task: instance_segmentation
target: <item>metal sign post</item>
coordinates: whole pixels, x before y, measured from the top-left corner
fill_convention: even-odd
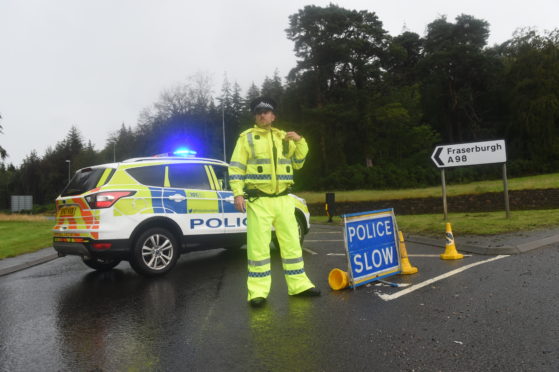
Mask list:
[[[509,200],[508,189],[507,170],[506,163],[503,163],[503,177],[504,191],[504,195],[506,214],[506,219],[510,218],[510,213]]]
[[[444,168],[442,169],[441,170],[442,192],[443,200],[444,220],[447,221],[448,219],[447,199],[446,186],[445,176],[445,172]]]
[[[441,174],[443,198],[444,220],[448,219],[446,187],[444,168],[474,165],[499,163],[503,163],[503,177],[506,217],[510,218],[506,164],[507,159],[505,141],[503,140],[495,140],[482,142],[455,144],[437,146],[430,157],[438,168],[441,168]]]

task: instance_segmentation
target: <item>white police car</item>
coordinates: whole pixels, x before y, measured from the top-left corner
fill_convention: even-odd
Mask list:
[[[60,255],[80,255],[87,266],[100,271],[111,269],[126,259],[138,273],[152,276],[166,273],[172,269],[181,253],[196,250],[216,248],[238,248],[246,243],[246,214],[235,211],[233,192],[228,189],[227,163],[218,160],[190,157],[153,157],[131,159],[126,161],[89,167],[78,170],[56,201],[56,224],[53,230],[53,246]],[[304,200],[292,195],[295,200],[296,213],[301,241],[309,229],[309,212]]]

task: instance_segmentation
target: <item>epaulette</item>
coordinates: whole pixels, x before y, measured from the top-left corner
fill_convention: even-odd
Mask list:
[[[253,128],[250,128],[242,132],[239,136],[245,136],[250,132],[251,132]]]
[[[273,127],[271,128],[273,132],[276,132],[283,136],[286,136],[284,135],[288,132],[285,132],[285,131],[275,127]]]

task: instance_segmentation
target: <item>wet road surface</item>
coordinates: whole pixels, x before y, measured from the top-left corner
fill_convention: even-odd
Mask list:
[[[521,255],[507,257],[489,262],[489,256],[470,256],[458,261],[442,261],[436,256],[444,249],[407,243],[411,262],[421,270],[418,274],[392,277],[388,280],[414,286],[473,263],[478,265],[395,298],[387,297],[405,289],[371,285],[335,292],[328,289],[327,276],[331,268],[346,268],[341,231],[330,227],[314,226],[305,243],[306,272],[324,292],[320,298],[287,297],[278,251],[272,253],[273,285],[268,305],[261,309],[252,309],[246,303],[246,252],[218,250],[183,255],[174,270],[166,277],[151,279],[138,276],[125,262],[109,273],[94,273],[75,257],[67,257],[0,278],[0,371],[87,371],[96,370],[111,371],[246,370],[333,371],[337,370],[472,371],[555,371],[559,369],[558,271],[559,245],[550,246]]]

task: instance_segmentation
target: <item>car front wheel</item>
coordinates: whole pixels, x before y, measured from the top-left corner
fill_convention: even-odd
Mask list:
[[[134,270],[140,274],[150,276],[155,276],[164,274],[170,271],[174,267],[179,256],[179,248],[176,239],[172,233],[165,229],[161,228],[150,228],[141,234],[135,242],[131,258],[130,263]]]

